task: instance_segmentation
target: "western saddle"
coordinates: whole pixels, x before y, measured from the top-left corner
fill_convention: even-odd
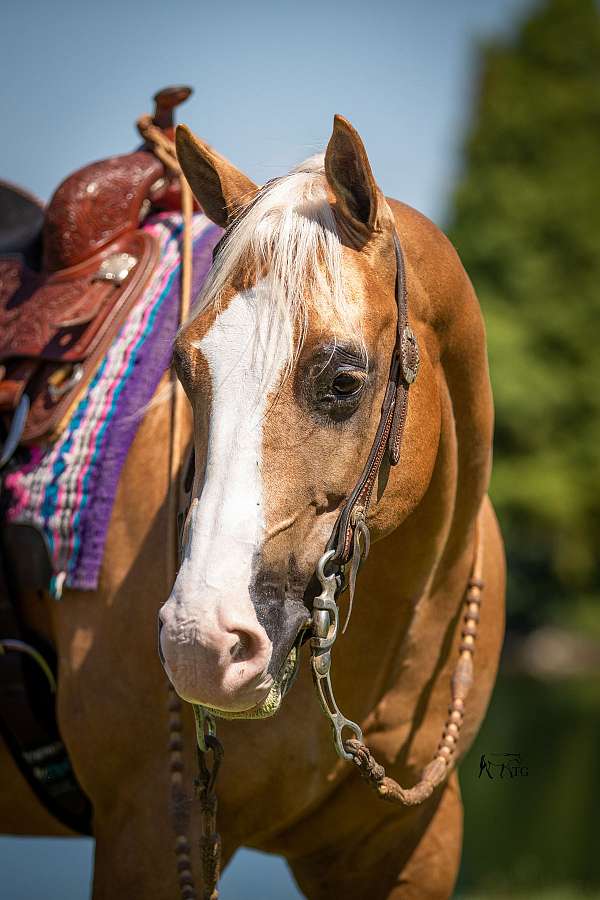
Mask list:
[[[158,243],[139,226],[150,212],[183,209],[185,221],[192,213],[190,194],[181,188],[180,173],[173,151],[174,109],[192,93],[189,87],[170,87],[155,94],[155,115],[142,117],[137,124],[145,142],[134,152],[93,163],[73,173],[58,187],[46,208],[23,190],[0,181],[0,470],[11,460],[19,446],[50,444],[60,433],[120,327],[141,294],[158,259]],[[92,808],[75,777],[58,729],[55,709],[56,661],[53,649],[29,629],[21,611],[21,597],[47,585],[50,571],[45,541],[35,526],[3,523],[0,513],[0,735],[35,794],[61,823],[80,833],[91,834]]]
[[[135,152],[92,163],[73,173],[58,187],[44,211],[35,199],[6,184],[0,184],[0,210],[3,222],[0,235],[0,301],[0,415],[3,420],[4,438],[0,456],[0,468],[10,459],[18,445],[51,443],[91,378],[113,338],[142,291],[157,260],[158,249],[153,238],[139,227],[150,211],[181,209],[180,179],[173,167],[167,166],[153,144],[146,141]],[[167,88],[157,93],[151,125],[169,139],[174,135],[173,109],[192,93],[189,87]]]

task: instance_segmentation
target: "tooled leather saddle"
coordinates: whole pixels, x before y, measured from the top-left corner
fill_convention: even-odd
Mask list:
[[[145,143],[135,152],[90,164],[68,177],[58,188],[46,208],[21,189],[0,182],[0,468],[11,459],[19,445],[47,444],[60,434],[61,426],[89,383],[119,329],[147,283],[158,258],[157,243],[140,225],[151,211],[181,209],[180,178]],[[49,582],[50,565],[45,540],[35,526],[2,522],[0,509],[0,735],[35,794],[58,820],[77,833],[92,834],[92,808],[76,779],[55,718],[56,658],[52,648],[28,628],[20,607],[24,593],[33,594]],[[168,88],[155,95],[156,108],[151,124],[172,140],[174,136],[173,109],[191,94],[190,88]]]
[[[145,144],[134,152],[90,164],[70,175],[57,189],[44,212],[41,234],[41,265],[37,270],[26,262],[26,254],[13,251],[0,258],[0,414],[5,425],[4,447],[0,454],[0,466],[8,460],[18,444],[48,443],[60,433],[62,424],[90,380],[117,331],[141,293],[157,260],[158,249],[152,236],[138,227],[150,211],[181,208],[179,180]],[[173,108],[190,95],[190,88],[168,88],[155,95],[156,110],[152,122],[172,138],[173,132]],[[22,229],[25,240],[31,241],[31,229]]]

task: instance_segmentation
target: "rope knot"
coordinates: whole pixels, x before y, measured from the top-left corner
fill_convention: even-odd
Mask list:
[[[384,767],[376,761],[366,745],[355,739],[350,739],[345,742],[345,749],[352,755],[354,764],[358,767],[362,776],[369,781],[376,785],[381,783],[386,776]]]

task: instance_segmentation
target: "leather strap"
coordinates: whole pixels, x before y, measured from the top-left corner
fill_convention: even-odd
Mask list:
[[[419,351],[416,337],[408,323],[406,280],[404,260],[398,234],[394,231],[394,244],[396,259],[396,283],[397,323],[396,340],[391,362],[388,382],[383,401],[379,423],[371,450],[361,476],[341,511],[326,548],[335,552],[329,564],[341,567],[347,564],[353,556],[351,552],[356,529],[359,524],[368,541],[366,522],[369,505],[386,450],[391,466],[398,464],[408,408],[408,391],[417,374],[419,365]]]
[[[408,310],[405,267],[403,253],[398,235],[394,229],[393,238],[396,261],[396,274],[395,289],[397,309],[396,339],[391,361],[388,382],[383,401],[379,423],[371,450],[361,476],[342,509],[326,547],[326,551],[336,551],[330,561],[330,566],[344,567],[354,555],[352,551],[356,529],[359,524],[368,545],[367,514],[373,491],[386,451],[391,466],[398,465],[408,408],[408,391],[418,372],[420,358],[417,339],[408,322]],[[213,262],[231,234],[234,223],[224,231],[213,251]],[[240,214],[236,220],[245,215],[255,202],[256,197]],[[268,182],[264,187],[268,187],[273,182]]]
[[[386,451],[391,466],[398,465],[408,408],[408,393],[410,385],[416,378],[420,362],[418,341],[408,322],[408,310],[405,267],[403,253],[398,235],[394,229],[393,238],[396,261],[396,276],[395,289],[397,309],[396,339],[391,361],[388,382],[383,401],[379,423],[371,450],[361,476],[341,511],[326,547],[326,551],[335,550],[334,555],[330,561],[331,565],[341,567],[347,564],[353,556],[354,535],[359,524],[368,545],[367,514],[372,494]],[[232,226],[225,231],[213,251],[213,262],[229,237]],[[255,202],[256,198],[239,215],[244,216]],[[268,182],[266,188],[273,182]]]
[[[117,332],[145,289],[158,259],[158,243],[150,233],[139,230],[125,235],[89,259],[71,268],[41,276],[39,285],[31,292],[26,273],[21,273],[23,288],[15,287],[12,267],[18,264],[0,258],[0,367],[0,413],[12,414],[25,390],[30,395],[31,407],[20,443],[38,443],[52,440],[92,379]],[[101,277],[103,265],[112,260],[118,261],[125,257],[133,267],[120,281]],[[8,290],[3,291],[3,273],[9,271]]]
[[[17,593],[14,588],[9,556],[9,548],[1,541],[0,546],[0,740],[4,740],[16,764],[40,801],[61,823],[77,833],[92,835],[92,808],[89,800],[76,780],[68,754],[60,736],[56,716],[56,699],[55,695],[56,661],[54,654],[38,637],[24,627],[17,609]]]

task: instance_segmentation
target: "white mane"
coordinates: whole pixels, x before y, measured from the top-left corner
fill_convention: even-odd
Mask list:
[[[328,200],[323,153],[306,160],[288,174],[265,186],[246,210],[234,224],[192,309],[191,319],[210,306],[218,306],[230,276],[244,267],[252,266],[256,272],[264,272],[267,289],[261,291],[261,301],[268,305],[270,328],[285,336],[288,342],[288,372],[292,367],[300,351],[307,330],[309,308],[320,310],[328,321],[333,320],[340,331],[351,336],[364,348],[356,307],[350,301],[344,289],[341,244],[332,208]]]

